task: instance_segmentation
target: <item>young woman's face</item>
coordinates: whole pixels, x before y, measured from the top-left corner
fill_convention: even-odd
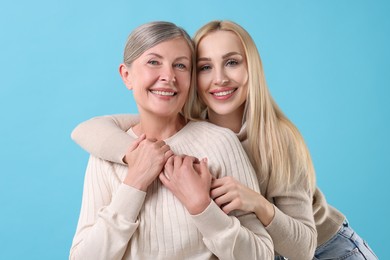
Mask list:
[[[238,36],[234,32],[218,30],[207,35],[199,42],[197,52],[197,73],[198,93],[209,109],[209,114],[212,113],[219,115],[228,116],[232,114],[236,114],[237,110],[244,111],[245,102],[247,95],[248,72],[245,51],[243,46]]]
[[[133,62],[130,67],[126,67],[128,72],[126,86],[133,91],[133,95],[138,107],[140,113],[149,113],[161,116],[175,116],[180,112],[186,101],[191,83],[191,51],[186,41],[182,38],[175,38],[161,43],[149,49]]]

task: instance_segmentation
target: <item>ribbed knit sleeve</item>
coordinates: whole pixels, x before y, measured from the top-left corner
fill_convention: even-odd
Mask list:
[[[322,193],[318,187],[317,187],[314,194],[313,201],[313,206],[314,218],[318,235],[317,238],[317,247],[323,244],[336,234],[342,225],[346,217],[339,211],[335,208],[328,204],[323,193]]]
[[[291,184],[287,193],[286,190],[282,191],[278,188],[268,187],[273,195],[275,215],[271,223],[265,228],[271,236],[274,242],[275,251],[279,254],[293,260],[299,260],[312,259],[317,245],[317,232],[315,227],[311,203],[312,199],[311,193],[308,191],[308,187],[303,187],[303,185],[295,185]]]
[[[276,182],[269,179],[264,179],[264,176],[258,175],[261,189],[261,194],[269,201],[274,204],[275,215],[272,221],[266,228],[273,240],[276,253],[290,259],[304,260],[313,258],[316,247],[317,232],[315,226],[312,207],[312,201],[313,195],[309,187],[309,183],[306,177],[298,178],[293,182],[290,182],[288,187],[279,184],[275,185]],[[249,153],[246,124],[244,124],[237,136],[248,153]],[[294,159],[291,159],[291,168],[295,170]],[[271,174],[270,178],[274,177]],[[297,172],[295,174],[301,174]]]
[[[112,165],[104,161],[91,156],[87,168],[85,178],[81,210],[77,229],[73,241],[70,254],[70,259],[121,259],[127,248],[130,239],[139,224],[136,220],[145,198],[145,193],[124,184],[114,174],[110,174]]]
[[[236,217],[227,215],[212,201],[206,210],[200,214],[192,216],[194,222],[203,236],[203,240],[207,247],[220,259],[274,259],[272,240],[264,230],[264,229],[259,223],[258,219],[252,214],[246,214]]]
[[[130,128],[139,122],[139,116],[130,114],[119,114],[117,115],[96,117],[88,120],[81,123],[72,131],[71,138],[84,149],[91,154],[99,158],[109,161],[124,164],[122,160],[125,155],[128,148],[133,141],[126,132]]]

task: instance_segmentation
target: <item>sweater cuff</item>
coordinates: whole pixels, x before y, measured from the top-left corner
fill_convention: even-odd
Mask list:
[[[282,227],[287,225],[283,224],[285,218],[284,217],[284,213],[283,213],[274,205],[273,204],[275,214],[273,219],[272,220],[265,228],[271,235],[273,232],[277,232]]]
[[[123,160],[124,156],[125,156],[128,149],[134,140],[130,139],[124,139],[122,135],[126,134],[127,133],[123,133],[120,129],[121,133],[116,133],[112,135],[105,141],[102,144],[99,151],[100,153],[104,155],[104,159],[105,159],[112,162],[118,163],[123,165],[127,165]],[[110,151],[110,153],[104,154],[103,153],[103,151]]]
[[[233,220],[219,208],[217,204],[212,200],[207,208],[201,213],[197,215],[191,215],[192,219],[193,219],[194,223],[205,238],[213,237],[219,234],[223,231],[226,231],[229,227],[233,225]]]
[[[141,191],[130,186],[122,183],[119,187],[112,199],[110,206],[109,204],[109,209],[114,212],[118,214],[123,216],[127,221],[131,222],[135,222],[142,207],[146,196],[146,192]]]

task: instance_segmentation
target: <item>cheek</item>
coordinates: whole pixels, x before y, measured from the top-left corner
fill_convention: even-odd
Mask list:
[[[197,87],[199,92],[203,92],[203,91],[207,90],[208,86],[208,76],[206,75],[198,75],[197,80]]]
[[[232,75],[232,78],[234,78],[234,80],[242,86],[242,85],[246,85],[248,81],[248,74],[246,69],[242,69],[234,71],[234,75]]]
[[[176,75],[176,78],[180,84],[181,88],[189,89],[188,88],[190,87],[191,81],[191,74],[189,73],[184,73],[182,74]]]

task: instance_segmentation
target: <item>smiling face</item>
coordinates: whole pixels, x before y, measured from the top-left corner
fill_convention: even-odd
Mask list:
[[[225,119],[241,120],[243,115],[248,88],[248,73],[245,50],[238,36],[230,31],[218,30],[208,34],[200,40],[197,50],[197,82],[199,95],[208,107],[208,111],[210,122],[213,118],[220,117],[224,117]]]
[[[191,50],[186,41],[181,37],[170,40],[164,41],[145,51],[141,56],[134,60],[130,66],[121,63],[120,70],[122,78],[127,88],[133,90],[133,94],[140,114],[146,113],[166,117],[177,116],[186,101],[191,81]]]

